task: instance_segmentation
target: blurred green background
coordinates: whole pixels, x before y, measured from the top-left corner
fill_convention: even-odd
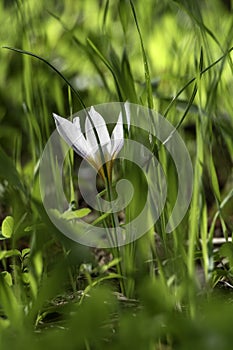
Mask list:
[[[152,349],[165,350],[176,349],[231,350],[233,341],[232,329],[233,247],[231,241],[233,229],[233,176],[232,172],[233,150],[233,77],[232,73],[233,7],[232,1],[208,0],[203,1],[175,0],[136,0],[38,1],[0,0],[0,7],[0,210],[1,237],[0,246],[0,349],[56,349]],[[177,229],[171,235],[164,234],[165,223],[175,199],[177,187],[174,164],[162,151],[158,153],[167,178],[168,192],[168,204],[164,215],[145,237],[120,251],[122,276],[115,275],[120,261],[111,260],[111,251],[94,251],[69,240],[53,226],[44,210],[39,189],[38,167],[45,144],[55,128],[52,112],[67,118],[85,106],[125,100],[153,108],[167,118],[179,131],[191,155],[194,171],[193,197],[188,213]],[[128,175],[139,188],[130,209],[137,211],[140,203],[140,176],[132,171]],[[31,52],[37,57],[6,49],[5,46]],[[66,78],[79,93],[78,99],[62,77]],[[43,58],[62,74],[57,73],[38,57]]]

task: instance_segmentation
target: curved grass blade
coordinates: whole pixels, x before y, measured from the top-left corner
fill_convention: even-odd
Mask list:
[[[95,135],[99,148],[101,158],[103,162],[103,168],[106,179],[108,179],[107,170],[106,165],[104,161],[104,156],[99,137],[94,124],[91,117],[90,116],[82,99],[80,94],[72,85],[61,72],[48,61],[42,57],[28,51],[10,47],[6,46],[3,47],[3,48],[23,54],[36,58],[48,65],[53,70],[64,80],[78,99],[81,105],[86,112],[89,119]]]
[[[102,54],[91,40],[90,38],[87,38],[87,43],[88,43],[90,47],[101,60],[109,70],[111,73],[113,77],[116,87],[119,98],[120,101],[124,101],[121,91],[120,84],[119,86],[118,80],[113,68],[110,64]]]
[[[197,80],[197,77],[194,77],[186,83],[185,86],[180,89],[176,95],[172,100],[168,106],[163,114],[164,117],[167,118],[165,117],[169,114],[168,113],[174,104],[177,100],[178,98],[187,87]],[[233,49],[233,47],[231,47],[227,52],[211,64],[200,72],[200,77],[205,73],[210,70],[210,69],[216,65],[222,60],[228,56]]]
[[[104,32],[106,26],[107,16],[109,8],[109,0],[106,0],[106,4],[105,4],[103,17],[102,28]]]
[[[35,54],[29,51],[24,50],[7,46],[3,46],[3,48],[13,51],[23,54],[28,55],[32,57],[36,58],[48,65],[53,70],[63,79],[70,88],[74,94],[75,94],[79,101],[82,107],[86,110],[86,107],[82,99],[80,94],[72,85],[60,71],[48,61],[42,57]]]

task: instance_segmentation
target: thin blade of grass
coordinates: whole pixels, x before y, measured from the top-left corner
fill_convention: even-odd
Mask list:
[[[142,52],[144,68],[146,85],[147,95],[148,108],[153,109],[153,105],[154,105],[153,101],[153,97],[151,81],[149,67],[147,56],[144,46],[143,40],[140,29],[134,5],[132,1],[130,0],[130,3],[134,19],[138,33],[140,41]]]

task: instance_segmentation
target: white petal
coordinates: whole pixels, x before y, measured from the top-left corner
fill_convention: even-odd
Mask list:
[[[120,151],[123,146],[124,142],[123,124],[122,117],[122,113],[120,112],[118,120],[116,125],[115,126],[111,136],[111,144],[112,142],[111,154],[112,158],[116,158],[115,157]]]
[[[92,151],[88,144],[88,143],[82,132],[80,124],[80,119],[81,118],[77,117],[73,119],[73,125],[77,128],[79,137],[77,139],[75,143],[76,152],[81,155],[84,158],[88,158],[92,156]],[[79,153],[78,152],[79,149]]]
[[[56,126],[57,129],[59,133],[67,143],[71,146],[73,145],[77,137],[77,131],[76,129],[70,121],[57,115],[58,114],[53,113],[53,116],[55,120]]]
[[[99,113],[95,111],[94,107],[91,107],[90,111],[89,112],[89,116],[86,117],[85,127],[86,137],[88,143],[90,147],[93,151],[94,152],[98,150],[98,144],[99,142],[102,147],[106,145],[105,149],[110,152],[109,146],[110,148],[110,139],[106,124],[103,118]],[[97,140],[93,127],[94,124],[99,140]],[[90,117],[92,121],[92,123],[91,124]]]
[[[53,116],[55,120],[57,130],[62,137],[67,143],[70,146],[74,149],[74,151],[84,158],[86,158],[89,154],[86,141],[81,131],[80,125],[77,123],[74,124],[66,119],[61,117],[54,113],[53,112]]]

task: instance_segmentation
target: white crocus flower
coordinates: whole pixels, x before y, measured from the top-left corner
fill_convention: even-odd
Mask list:
[[[122,148],[124,143],[124,138],[122,113],[120,112],[117,122],[110,137],[105,121],[101,115],[92,106],[85,121],[85,137],[80,126],[80,117],[73,118],[73,122],[61,117],[54,113],[53,116],[55,120],[57,130],[62,137],[74,150],[80,156],[88,161],[91,165],[95,167],[101,176],[105,179],[105,172],[104,174],[103,164],[106,163],[106,167],[109,178],[111,180],[112,163]],[[129,109],[127,102],[125,105],[126,117],[129,131],[130,124]],[[98,138],[95,136],[98,135]],[[91,124],[90,118],[92,122]]]

